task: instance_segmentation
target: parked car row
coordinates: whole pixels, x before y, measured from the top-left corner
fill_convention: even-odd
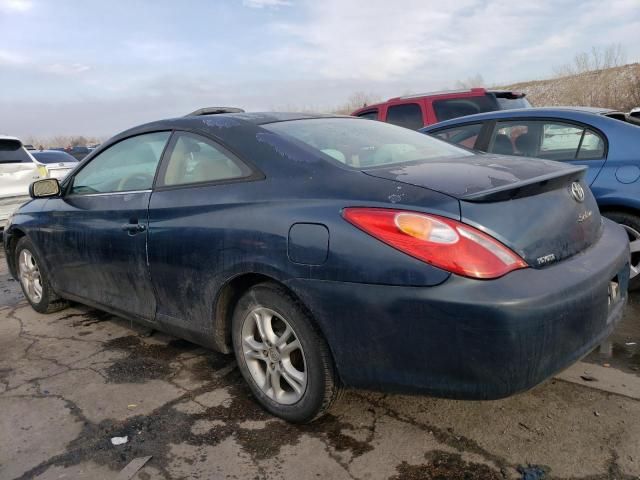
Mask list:
[[[503,138],[519,156],[483,153],[391,124],[341,116],[269,113],[235,113],[219,108],[135,127],[107,141],[64,178],[39,179],[29,188],[32,199],[12,215],[2,237],[9,268],[35,311],[46,313],[66,308],[69,300],[81,302],[236,356],[239,369],[257,401],[269,412],[293,422],[308,422],[323,414],[346,387],[415,392],[462,399],[498,399],[531,388],[587,354],[610,334],[622,316],[629,279],[629,242],[622,227],[601,216],[589,183],[604,172],[606,156],[615,154],[622,133],[577,121],[544,126],[529,118],[507,125],[480,126],[477,138]],[[524,157],[542,152],[550,157],[573,148],[575,158],[603,163],[598,174],[581,165]],[[500,102],[496,91],[455,102]],[[629,181],[635,173],[621,164],[612,174]],[[379,118],[388,120],[395,103],[380,107]],[[426,100],[419,108],[439,108]],[[421,110],[422,126],[431,113]]]

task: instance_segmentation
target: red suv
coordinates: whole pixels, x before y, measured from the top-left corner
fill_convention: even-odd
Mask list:
[[[370,119],[383,121],[415,130],[438,122],[468,115],[498,110],[531,107],[530,103],[524,98],[525,94],[520,92],[489,90],[482,88],[472,88],[474,89],[445,91],[411,95],[393,98],[385,102],[366,106],[353,112],[351,115]]]

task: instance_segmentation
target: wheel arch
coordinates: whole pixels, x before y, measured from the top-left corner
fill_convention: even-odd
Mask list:
[[[599,206],[601,214],[606,215],[606,213],[610,213],[617,212],[625,213],[633,215],[640,217],[640,210],[636,208],[628,206],[615,203],[607,203]]]
[[[7,243],[5,249],[7,257],[6,259],[9,269],[10,273],[15,280],[17,277],[17,273],[15,261],[15,251],[18,241],[22,238],[27,236],[25,232],[21,228],[13,227],[7,234]]]
[[[236,275],[227,280],[219,290],[213,308],[213,339],[215,348],[224,353],[232,353],[231,326],[234,309],[242,295],[255,285],[267,282],[275,284],[285,290],[305,311],[313,324],[326,341],[334,361],[335,359],[333,349],[319,323],[314,317],[310,309],[289,285],[274,277],[263,273],[251,272]]]
[[[243,294],[257,284],[268,282],[276,284],[287,290],[296,300],[300,301],[293,291],[286,286],[283,282],[272,276],[263,273],[251,272],[237,274],[226,281],[219,290],[213,308],[213,317],[214,321],[213,330],[213,340],[216,348],[224,353],[230,353],[233,351],[231,337],[231,322],[235,307]]]

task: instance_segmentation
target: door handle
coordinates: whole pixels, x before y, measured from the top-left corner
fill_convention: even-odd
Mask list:
[[[134,223],[128,223],[130,224],[125,224],[121,227],[123,231],[127,231],[130,235],[134,235],[138,233],[144,232],[146,230],[146,226],[144,224]]]

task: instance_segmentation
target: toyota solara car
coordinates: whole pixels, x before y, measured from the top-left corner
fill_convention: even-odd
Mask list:
[[[15,213],[3,236],[9,266],[35,311],[46,313],[64,308],[69,300],[90,305],[224,352],[235,352],[239,367],[254,396],[268,411],[290,421],[305,422],[316,418],[330,406],[343,386],[420,393],[464,399],[494,399],[529,389],[582,357],[608,336],[619,319],[627,296],[629,249],[624,229],[601,216],[585,180],[585,168],[548,161],[476,154],[422,134],[389,124],[348,117],[271,113],[210,113],[206,110],[185,117],[161,121],[131,129],[106,142],[62,181],[47,178],[33,183],[30,201]]]

